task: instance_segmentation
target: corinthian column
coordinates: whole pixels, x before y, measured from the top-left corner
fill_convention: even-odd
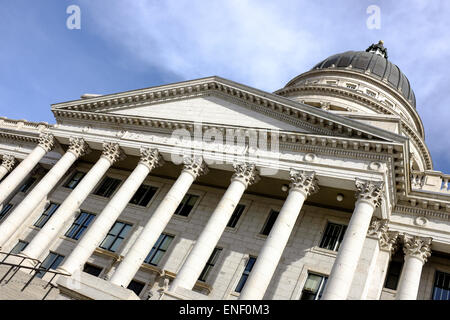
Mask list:
[[[89,171],[56,211],[41,230],[37,234],[22,253],[24,255],[30,258],[38,259],[51,243],[59,234],[67,221],[71,219],[89,194],[100,180],[113,163],[124,158],[124,154],[117,143],[103,143],[103,152],[100,158],[94,166]]]
[[[291,181],[289,194],[265,242],[240,295],[240,300],[258,300],[262,299],[272,278],[299,214],[306,198],[310,195],[318,191],[318,184],[314,172],[296,171],[291,169],[290,176]]]
[[[156,241],[167,225],[176,209],[189,189],[195,179],[199,176],[208,172],[207,166],[201,157],[184,157],[184,167],[180,175],[165,197],[151,217],[140,234],[111,278],[112,283],[125,287],[129,284],[152,248]]]
[[[89,148],[83,139],[79,138],[70,138],[70,145],[68,150],[41,180],[28,194],[22,202],[17,206],[0,226],[0,247],[4,245],[6,242],[23,222],[33,211],[37,206],[49,193],[76,160],[87,152],[89,152]]]
[[[33,150],[0,184],[0,204],[21,184],[23,180],[33,169],[47,152],[49,152],[53,148],[54,144],[54,139],[53,135],[49,134],[42,134],[39,139],[39,143]]]
[[[0,180],[9,172],[11,171],[14,166],[15,162],[15,160],[14,156],[10,155],[4,155],[2,159],[2,162],[0,166]]]
[[[194,286],[203,269],[219,240],[236,206],[239,202],[246,188],[259,180],[259,173],[254,164],[234,164],[235,173],[231,179],[231,183],[217,206],[195,244],[193,248],[172,284],[170,290],[174,290],[179,286],[191,290]]]
[[[404,234],[403,239],[404,245],[403,250],[405,254],[405,261],[400,278],[395,300],[416,300],[423,266],[431,254],[431,246],[432,238],[426,238]]]
[[[164,164],[164,162],[157,149],[141,149],[141,157],[137,166],[95,220],[72,252],[67,258],[59,269],[72,274],[76,271],[81,269],[88,259],[106,236],[109,231],[149,173],[155,168]]]
[[[327,300],[341,300],[346,299],[349,292],[352,281],[363,246],[364,242],[371,220],[374,210],[381,202],[383,182],[375,182],[356,179],[355,183],[357,188],[355,208],[345,233],[343,241],[340,247],[323,294],[322,299]]]

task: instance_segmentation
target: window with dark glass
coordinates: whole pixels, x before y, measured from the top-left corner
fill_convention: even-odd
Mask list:
[[[144,262],[155,266],[159,263],[166,252],[168,248],[174,237],[166,234],[162,233],[159,237],[155,244],[148,255],[144,261]]]
[[[84,212],[80,212],[80,213],[77,218],[69,229],[66,233],[65,236],[73,239],[78,240],[89,225],[95,217],[95,215],[90,213]]]
[[[244,270],[242,275],[235,290],[235,292],[241,292],[244,286],[253,267],[255,262],[256,262],[256,258],[254,257],[249,257],[249,259]]]
[[[99,267],[86,263],[83,268],[83,272],[85,272],[94,276],[98,277],[102,271],[103,269]]]
[[[155,194],[157,190],[157,188],[152,186],[146,185],[141,185],[131,199],[129,203],[138,205],[146,207]]]
[[[127,287],[127,288],[131,290],[138,296],[139,296],[143,289],[145,285],[146,284],[133,280],[132,280]]]
[[[450,300],[450,274],[448,273],[443,272],[439,271],[436,271],[435,275],[435,279],[432,297],[432,300]]]
[[[63,260],[64,256],[58,254],[53,252],[50,252],[48,256],[45,258],[40,267],[46,270],[44,271],[39,271],[36,275],[37,277],[42,278],[48,270],[52,269],[53,270],[57,269],[57,268]]]
[[[121,222],[116,222],[110,230],[105,238],[101,244],[100,247],[109,251],[115,252],[118,248],[123,240],[126,236],[131,228],[131,226],[132,225]]]
[[[10,253],[15,254],[17,254],[24,250],[28,244],[28,242],[20,240],[19,240],[17,244],[11,249]]]
[[[200,275],[198,279],[199,280],[204,282],[207,278],[213,268],[217,262],[217,261],[222,250],[222,248],[215,248],[213,251]]]
[[[333,223],[328,223],[321,241],[319,247],[324,248],[329,250],[338,251],[340,245],[343,239],[347,226]]]
[[[66,188],[73,189],[75,188],[85,175],[85,172],[76,171],[72,176],[68,182],[64,185]]]
[[[36,222],[34,225],[35,226],[39,228],[42,228],[51,217],[53,214],[58,208],[60,204],[52,203],[50,203],[46,208],[40,217]]]
[[[392,256],[391,260],[389,263],[388,270],[386,275],[384,287],[389,289],[396,290],[400,277],[404,262],[404,256],[402,250],[399,248]]]
[[[270,232],[278,216],[279,212],[274,210],[271,210],[267,219],[260,233],[263,235],[269,235]]]
[[[308,273],[308,276],[302,291],[302,296],[301,294],[300,300],[320,300],[324,290],[328,277],[326,276],[316,274],[312,273]]]
[[[9,212],[10,212],[13,206],[13,204],[9,203],[7,204],[1,209],[0,214],[0,222],[8,213]]]
[[[229,221],[228,222],[227,227],[233,228],[235,227],[243,212],[245,208],[245,205],[239,204],[238,204],[234,210],[232,215]]]
[[[25,193],[29,190],[36,180],[36,179],[37,178],[31,177],[27,179],[24,184],[20,187],[19,191]]]
[[[118,186],[120,184],[121,180],[112,178],[110,177],[105,177],[94,193],[96,195],[97,195],[109,198],[114,192]]]
[[[187,217],[194,206],[199,197],[200,196],[190,194],[186,194],[181,202],[177,208],[175,212],[176,215],[179,215]]]

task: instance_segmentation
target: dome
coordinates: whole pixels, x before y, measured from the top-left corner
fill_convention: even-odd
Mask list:
[[[311,70],[325,69],[331,67],[337,69],[344,69],[348,70],[350,67],[352,71],[361,72],[368,76],[384,82],[401,94],[415,109],[416,105],[416,102],[414,93],[407,78],[396,65],[390,62],[387,58],[387,50],[383,46],[383,42],[381,41],[377,44],[373,44],[365,51],[348,51],[333,55],[315,65]]]

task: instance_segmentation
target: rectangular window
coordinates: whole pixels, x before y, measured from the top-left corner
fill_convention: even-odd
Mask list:
[[[120,183],[122,181],[120,180],[108,177],[105,177],[99,186],[93,194],[101,196],[109,198],[114,192]]]
[[[42,278],[49,269],[55,270],[60,264],[63,260],[64,256],[58,254],[53,252],[50,252],[49,254],[44,260],[41,265],[41,268],[45,269],[45,271],[39,271],[36,275],[37,277]]]
[[[308,277],[305,283],[300,300],[320,300],[324,290],[328,277],[316,274],[310,273],[308,273]]]
[[[187,217],[194,206],[199,197],[200,196],[190,194],[186,194],[181,202],[177,208],[175,212],[176,215],[180,215],[186,217]]]
[[[159,237],[155,244],[148,255],[144,261],[144,262],[155,266],[159,263],[166,252],[168,248],[174,237],[166,234],[162,233]]]
[[[28,244],[29,243],[25,241],[19,240],[17,244],[14,246],[10,252],[10,253],[15,254],[17,254],[24,250]]]
[[[278,216],[279,212],[274,210],[271,210],[267,219],[260,233],[260,234],[268,236]]]
[[[39,228],[42,228],[51,217],[53,214],[58,208],[60,204],[52,203],[50,203],[46,208],[40,217],[36,222],[34,225],[35,226]]]
[[[377,94],[375,94],[377,93],[370,90],[366,89],[366,93],[371,96],[374,97],[376,97]]]
[[[205,282],[210,272],[213,268],[217,261],[220,254],[222,250],[222,248],[215,248],[213,251],[200,275],[198,280]]]
[[[93,214],[88,213],[84,212],[81,212],[78,216],[77,218],[67,232],[66,232],[65,236],[73,239],[78,240],[89,225],[95,217],[95,215]]]
[[[101,244],[100,247],[109,251],[116,252],[121,243],[128,233],[131,228],[131,226],[132,225],[121,222],[116,222],[110,230],[105,238]]]
[[[131,290],[138,296],[139,296],[143,289],[145,285],[146,284],[133,280],[132,280],[127,287],[127,288]]]
[[[357,86],[353,84],[348,83],[347,82],[346,87],[350,89],[355,90]]]
[[[246,205],[238,204],[234,210],[234,211],[227,225],[227,227],[234,228],[236,225],[243,212],[245,208],[245,206]]]
[[[432,300],[450,300],[450,274],[439,271],[436,271],[435,275],[435,279],[433,291]]]
[[[27,179],[24,184],[20,187],[19,191],[25,193],[29,190],[36,180],[36,178],[32,177],[31,177]]]
[[[85,272],[94,276],[97,277],[99,276],[103,269],[99,267],[86,263],[83,268],[83,272]]]
[[[328,223],[326,227],[326,229],[321,241],[319,247],[324,248],[329,250],[338,251],[340,245],[343,239],[347,226],[333,223]]]
[[[386,276],[385,283],[384,287],[389,289],[396,290],[400,277],[404,262],[403,254],[400,252],[393,255],[392,259],[389,264],[388,270]]]
[[[69,181],[65,184],[65,187],[70,189],[74,189],[82,179],[85,175],[85,172],[76,171],[72,176]]]
[[[157,188],[152,186],[146,185],[141,185],[131,199],[129,203],[138,205],[146,207],[155,194],[157,190]]]
[[[256,262],[256,258],[254,257],[249,257],[249,259],[241,277],[235,290],[235,292],[241,292],[244,286],[253,267],[255,262]]]
[[[13,206],[13,204],[9,203],[5,205],[0,212],[0,222],[8,213],[9,212],[10,212]]]

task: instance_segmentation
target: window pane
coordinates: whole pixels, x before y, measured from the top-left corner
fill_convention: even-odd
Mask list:
[[[101,248],[108,249],[108,251],[113,242],[115,238],[113,235],[107,235],[106,237],[100,246]]]
[[[157,190],[158,189],[154,187],[150,187],[144,196],[141,200],[139,204],[139,205],[143,206],[147,206],[148,204],[155,194]]]
[[[308,276],[302,291],[302,296],[301,294],[300,300],[319,300],[321,297],[325,287],[327,281],[327,277],[325,276],[320,275],[311,273],[308,273]]]
[[[17,254],[24,250],[28,244],[29,243],[21,240],[18,241],[18,242],[10,252],[11,253],[13,254]]]
[[[434,300],[450,300],[450,274],[439,271],[436,271],[435,276],[435,280],[432,298]]]
[[[138,282],[134,280],[132,280],[127,287],[129,289],[136,293],[135,294],[139,296],[139,295],[142,291],[145,285],[142,283]]]
[[[87,273],[95,276],[98,277],[103,269],[99,267],[89,264],[86,263],[84,266],[83,271]]]
[[[236,225],[241,215],[245,208],[245,205],[238,204],[235,209],[227,225],[229,227],[234,228]]]
[[[119,238],[116,238],[116,239],[113,244],[109,249],[110,251],[115,252],[117,250],[121,243],[123,239]]]
[[[271,211],[268,218],[267,219],[263,229],[261,232],[261,234],[265,235],[269,235],[270,231],[278,216],[279,212],[274,210],[271,210]]]
[[[109,232],[109,234],[116,235],[118,235],[120,231],[121,231],[124,226],[124,224],[120,222],[116,222],[113,226]]]
[[[30,188],[32,185],[36,180],[36,178],[32,177],[30,177],[30,179],[29,177],[21,187],[19,191],[22,192],[26,193]]]
[[[160,247],[161,250],[167,250],[167,249],[172,241],[173,237],[169,236],[166,236]]]
[[[241,291],[247,280],[248,276],[251,271],[256,260],[256,258],[254,257],[250,257],[245,268],[240,280],[235,290],[237,292],[241,292]]]
[[[0,212],[0,220],[6,216],[9,211],[10,213],[12,206],[13,208],[13,205],[9,203],[10,204],[5,205]]]

